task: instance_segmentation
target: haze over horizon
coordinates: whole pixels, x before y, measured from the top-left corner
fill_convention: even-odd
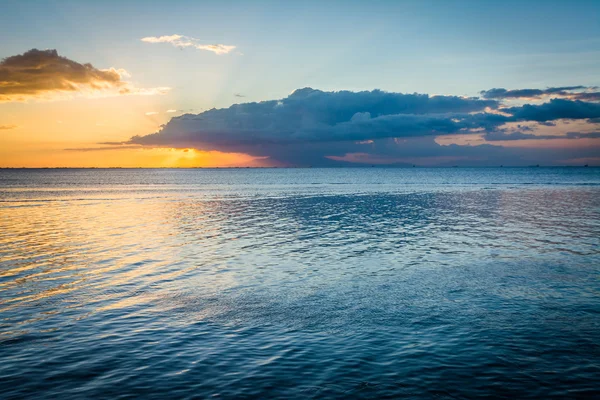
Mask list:
[[[269,2],[180,2],[176,5],[109,2],[104,3],[7,1],[0,16],[0,34],[4,39],[0,54],[0,167],[167,167],[415,165],[420,166],[455,166],[600,165],[600,26],[597,22],[600,4],[592,1],[571,3],[557,1],[485,3],[469,1],[447,2],[379,2],[368,6],[359,2],[309,2],[298,5]]]

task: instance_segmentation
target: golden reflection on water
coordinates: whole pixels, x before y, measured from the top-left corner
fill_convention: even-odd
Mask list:
[[[199,242],[203,239],[217,236],[224,218],[208,218],[206,214],[216,203],[207,201],[181,202],[177,194],[161,192],[161,197],[136,199],[127,196],[110,199],[95,199],[96,195],[61,197],[60,201],[18,202],[1,209],[0,236],[2,268],[0,272],[1,312],[32,304],[45,304],[54,301],[77,307],[85,306],[93,313],[131,307],[160,299],[160,286],[174,282],[180,276],[191,272],[201,265],[211,266],[211,256],[218,252],[218,242],[203,242],[196,265],[183,260],[181,249],[190,243]],[[202,284],[223,290],[233,285],[232,276],[227,274],[204,274]]]

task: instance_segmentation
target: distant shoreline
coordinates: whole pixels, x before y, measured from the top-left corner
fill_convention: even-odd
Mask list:
[[[228,170],[247,169],[365,169],[372,168],[395,169],[410,169],[414,168],[439,169],[474,168],[479,169],[514,168],[600,168],[600,165],[578,165],[574,166],[566,165],[519,165],[485,166],[405,166],[381,165],[362,165],[360,166],[297,166],[275,167],[0,167],[0,170],[66,170],[70,169],[75,170],[85,169],[94,170],[118,169],[129,170],[151,169],[162,170],[168,170],[172,169],[183,170],[191,170],[202,169],[209,170],[224,169]]]

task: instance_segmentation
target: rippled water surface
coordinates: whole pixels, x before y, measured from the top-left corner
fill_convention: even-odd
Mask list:
[[[600,387],[600,168],[363,169],[146,170],[0,170],[0,398],[209,398],[473,398],[482,396],[532,398],[593,396]]]

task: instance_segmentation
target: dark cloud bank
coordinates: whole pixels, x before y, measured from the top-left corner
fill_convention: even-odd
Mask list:
[[[236,104],[224,109],[213,109],[197,114],[187,114],[171,119],[158,133],[134,137],[127,143],[150,146],[191,147],[206,150],[246,153],[257,156],[268,156],[274,163],[299,165],[335,165],[357,162],[370,163],[409,164],[420,158],[439,164],[492,165],[496,164],[559,163],[572,158],[600,158],[598,148],[591,147],[577,149],[511,148],[485,144],[476,146],[442,145],[435,142],[435,137],[446,135],[483,135],[491,142],[500,140],[555,139],[552,135],[541,136],[507,129],[509,123],[532,122],[545,126],[553,126],[556,121],[583,120],[591,125],[600,115],[600,103],[562,98],[561,92],[586,89],[582,86],[546,89],[560,94],[546,103],[507,107],[495,96],[484,95],[480,98],[391,93],[378,90],[358,92],[343,91],[327,92],[306,88],[297,90],[284,99],[254,103]],[[571,132],[562,139],[596,138],[597,134]]]

